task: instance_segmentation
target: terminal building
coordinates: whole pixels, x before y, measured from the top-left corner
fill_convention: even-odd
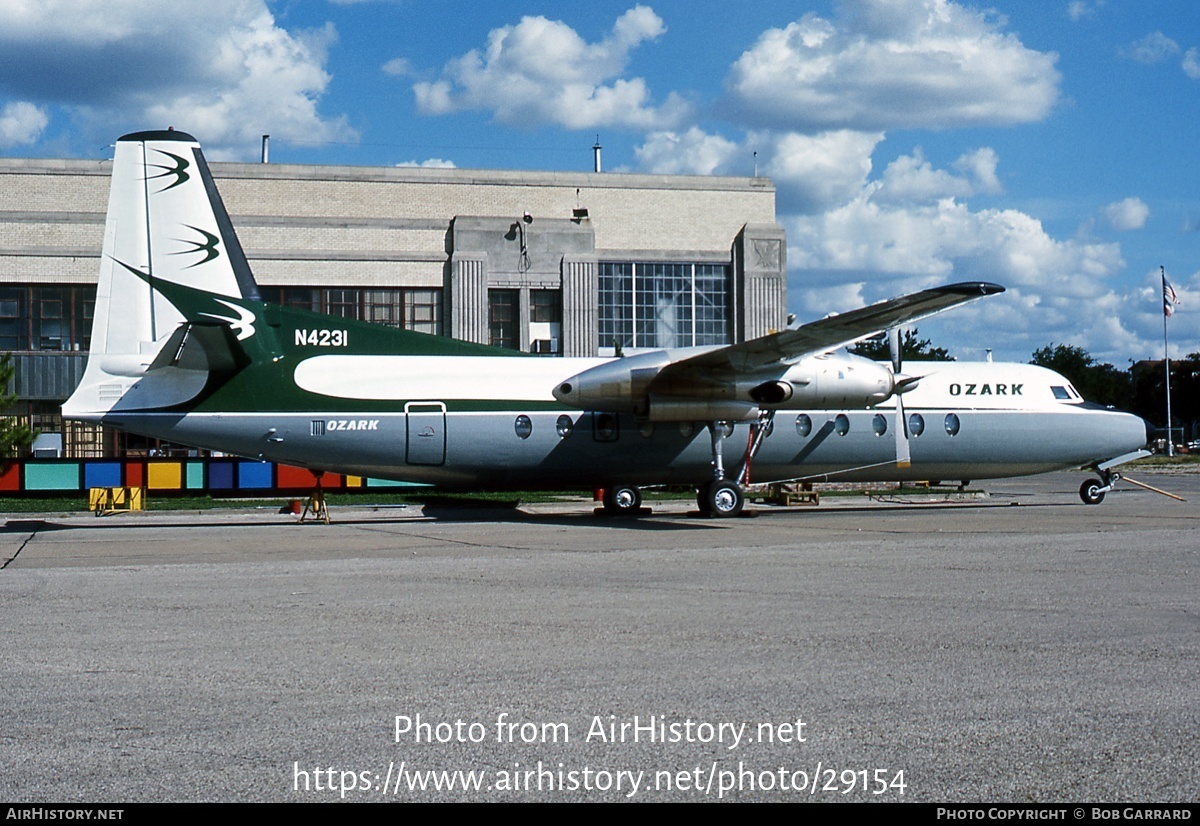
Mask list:
[[[734,343],[784,327],[786,314],[786,242],[775,216],[775,188],[767,178],[225,163],[211,163],[213,173],[265,300],[552,357],[610,355],[657,348]],[[0,158],[0,351],[14,353],[17,414],[43,435],[46,454],[80,458],[168,450],[92,426],[63,422],[59,408],[81,377],[88,345],[107,206],[111,161]]]

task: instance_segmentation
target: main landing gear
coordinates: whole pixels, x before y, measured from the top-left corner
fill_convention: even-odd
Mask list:
[[[697,496],[697,504],[702,513],[717,517],[731,517],[739,515],[742,511],[744,506],[744,494],[739,483],[726,479],[718,479],[706,483],[700,487]]]
[[[707,425],[711,435],[713,479],[700,486],[697,495],[697,503],[701,513],[717,517],[735,517],[742,513],[746,499],[740,483],[748,478],[751,463],[773,423],[774,409],[760,414],[758,421],[752,425],[750,441],[736,479],[726,478],[723,457],[723,442],[733,431],[732,423],[714,420]]]
[[[642,501],[642,496],[639,488],[632,485],[614,485],[605,489],[602,499],[604,509],[607,513],[615,515],[634,515],[639,512]]]

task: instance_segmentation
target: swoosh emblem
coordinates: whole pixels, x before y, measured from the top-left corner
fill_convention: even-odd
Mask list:
[[[201,252],[205,254],[204,258],[189,265],[185,268],[195,267],[217,258],[220,254],[217,248],[220,239],[215,235],[197,227],[189,225],[183,225],[205,237],[203,242],[185,239],[173,239],[181,243],[191,245],[191,249],[180,250],[169,254],[174,255],[182,255]]]
[[[235,313],[237,317],[233,318],[212,313],[199,313],[219,321],[227,322],[236,333],[236,337],[240,341],[253,335],[255,331],[253,327],[256,317],[252,312],[247,309],[222,299],[214,298],[217,302],[227,307]]]
[[[148,175],[147,181],[174,176],[175,180],[157,191],[160,193],[179,186],[191,178],[187,170],[190,164],[187,160],[177,155],[160,150],[154,149],[159,154],[171,159],[174,163],[170,165],[148,163],[146,166],[163,170],[160,174]]]

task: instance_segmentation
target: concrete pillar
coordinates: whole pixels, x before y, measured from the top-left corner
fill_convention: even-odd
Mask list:
[[[490,339],[489,332],[487,280],[488,276],[488,257],[486,253],[464,253],[454,252],[452,256],[446,299],[450,319],[449,330],[451,337],[460,340],[488,344]]]
[[[735,305],[738,311],[735,321],[735,339],[741,341],[756,338],[786,326],[787,304],[786,237],[783,227],[775,224],[746,224],[738,235],[733,246]]]
[[[598,343],[598,265],[595,257],[566,255],[562,260],[562,338],[561,345],[562,355],[566,357],[591,357],[597,355]]]

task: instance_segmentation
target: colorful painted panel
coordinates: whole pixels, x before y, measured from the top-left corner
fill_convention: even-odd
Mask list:
[[[95,488],[101,488],[122,487],[121,463],[114,461],[105,462],[95,461],[89,461],[84,463],[84,487],[88,489]]]
[[[147,487],[153,489],[178,490],[182,488],[183,472],[182,464],[177,462],[150,462],[147,468]]]
[[[28,463],[25,467],[25,490],[30,491],[46,491],[53,490],[79,492],[80,488],[80,464],[75,462],[67,463],[39,464]]]
[[[230,461],[214,461],[209,463],[208,469],[209,479],[208,490],[231,490],[234,486],[234,463]]]
[[[261,462],[238,462],[238,489],[269,489],[273,487],[272,471],[274,466],[270,463]]]
[[[0,491],[12,492],[21,490],[21,465],[16,463],[11,463],[4,466],[0,471]]]
[[[204,481],[204,463],[196,461],[186,462],[186,487],[191,490],[203,490],[205,486]]]

